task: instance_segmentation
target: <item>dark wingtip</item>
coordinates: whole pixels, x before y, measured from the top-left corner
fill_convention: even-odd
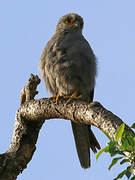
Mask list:
[[[90,147],[94,153],[97,153],[97,149],[100,150],[101,149],[100,145],[97,140],[91,129],[90,129],[89,133],[90,141]]]
[[[92,145],[90,147],[94,153],[98,153],[97,152],[96,146]]]
[[[97,145],[92,145],[90,146],[93,152],[96,153],[97,153],[97,149],[100,150],[101,148],[99,144],[95,144]]]
[[[97,143],[96,147],[99,151],[101,148],[102,147],[98,144]]]

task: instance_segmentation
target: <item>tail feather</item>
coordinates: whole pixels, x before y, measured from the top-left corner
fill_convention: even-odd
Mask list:
[[[73,132],[76,146],[77,151],[81,166],[86,169],[87,168],[89,168],[91,163],[90,160],[90,147],[95,154],[99,148],[100,150],[100,146],[95,136],[90,128],[92,126],[79,123],[75,123],[71,121],[72,127]]]
[[[83,167],[81,168],[85,168],[85,169],[90,167],[90,149],[89,151],[90,146],[89,137],[89,131],[87,129],[87,125],[78,123],[75,123],[71,121],[72,127],[73,132],[76,146],[77,151],[81,166]]]

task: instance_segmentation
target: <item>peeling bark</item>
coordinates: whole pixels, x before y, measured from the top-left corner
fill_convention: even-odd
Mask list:
[[[37,86],[40,82],[38,76],[31,75],[31,76],[25,87],[23,89],[21,93],[20,100],[21,107],[17,110],[14,130],[11,143],[8,150],[3,154],[0,155],[0,180],[15,180],[19,174],[26,168],[32,157],[36,149],[36,144],[38,137],[39,132],[45,120],[57,118],[63,118],[61,119],[71,120],[77,123],[77,122],[94,125],[101,130],[105,132],[113,139],[115,138],[116,130],[123,122],[122,120],[111,112],[104,108],[100,103],[96,102],[88,103],[78,100],[72,100],[68,102],[67,99],[60,98],[57,102],[55,98],[48,99],[44,98],[38,100],[34,100],[35,95],[39,92],[36,91]],[[135,135],[133,131],[126,125],[126,130],[130,131]]]

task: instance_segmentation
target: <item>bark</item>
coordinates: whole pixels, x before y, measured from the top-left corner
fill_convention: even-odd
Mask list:
[[[95,126],[101,130],[105,131],[113,140],[115,137],[117,128],[124,122],[118,117],[111,112],[104,108],[101,104],[97,102],[87,103],[80,100],[68,100],[68,97],[64,98],[60,97],[56,102],[56,98],[49,98],[51,99],[43,98],[38,100],[34,100],[35,95],[39,92],[36,91],[37,86],[40,82],[38,76],[31,75],[29,80],[26,85],[21,92],[20,101],[21,106],[16,113],[15,125],[11,143],[8,150],[3,154],[0,155],[0,180],[15,180],[19,174],[26,168],[32,157],[36,149],[36,144],[38,137],[39,132],[45,120],[53,119],[58,118],[75,121],[73,122],[79,123],[77,122],[88,124]],[[135,135],[133,131],[126,125],[126,130],[131,131]],[[135,174],[134,170],[133,168],[133,173]]]

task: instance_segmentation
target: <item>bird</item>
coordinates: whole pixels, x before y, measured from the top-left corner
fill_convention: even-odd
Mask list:
[[[89,103],[93,101],[96,73],[97,75],[97,61],[93,51],[88,42],[85,38],[82,33],[84,23],[83,18],[79,15],[75,13],[70,13],[61,17],[58,22],[53,36],[48,42],[45,47],[41,55],[39,62],[39,68],[40,74],[45,83],[46,87],[50,93],[51,97],[65,96],[68,97],[75,98],[79,97],[81,100]],[[81,167],[85,169],[91,167],[90,152],[90,147],[95,154],[101,147],[91,129],[91,126],[86,124],[78,123],[71,121],[72,131],[73,131],[75,143]]]

